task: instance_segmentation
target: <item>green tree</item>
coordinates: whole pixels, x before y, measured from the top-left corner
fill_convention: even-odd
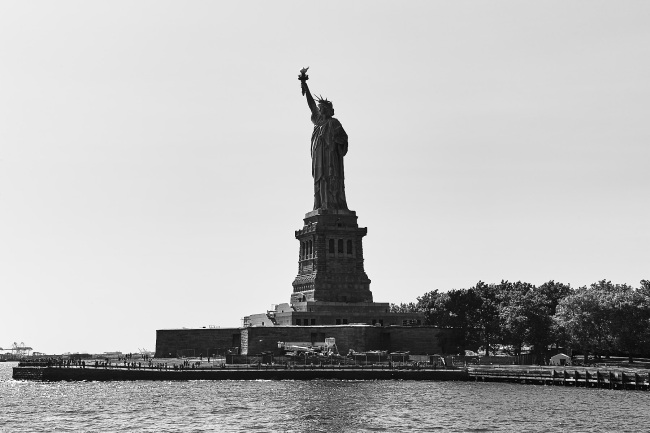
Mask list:
[[[424,311],[428,324],[446,329],[438,335],[438,341],[444,353],[464,353],[465,349],[477,350],[480,338],[474,318],[480,306],[481,301],[474,290],[454,289],[442,294],[436,290],[428,293],[418,298],[418,304],[420,311]]]
[[[557,282],[552,280],[541,285],[528,294],[528,315],[527,334],[525,339],[528,344],[532,346],[533,351],[536,355],[538,364],[544,363],[548,348],[551,344],[556,343],[563,337],[557,334],[553,318],[557,311],[557,307],[560,301],[572,293],[570,285]]]
[[[485,348],[488,357],[493,346],[497,341],[501,333],[500,314],[499,315],[500,303],[499,288],[493,284],[489,285],[480,280],[476,285],[468,290],[468,293],[473,294],[478,300],[478,308],[469,311],[471,314],[470,319],[478,332],[478,338]]]
[[[569,341],[572,345],[582,351],[586,362],[590,353],[598,357],[604,354],[611,354],[622,350],[629,352],[633,345],[630,340],[637,338],[633,335],[627,337],[631,329],[626,322],[626,317],[631,318],[633,299],[633,289],[626,285],[613,284],[609,281],[602,280],[589,287],[583,286],[559,302],[555,319],[558,327],[564,330]]]
[[[410,303],[403,303],[397,304],[391,303],[389,308],[391,313],[406,313],[417,312],[419,311],[416,304],[412,302]]]
[[[423,312],[425,316],[425,324],[432,326],[443,327],[448,327],[448,311],[445,304],[446,304],[448,297],[448,293],[442,293],[437,290],[428,292],[417,298],[417,304],[416,304],[418,311]]]
[[[522,347],[527,341],[529,322],[531,310],[529,293],[535,288],[532,284],[520,282],[512,283],[503,280],[496,288],[499,301],[500,335],[501,344],[512,347],[512,352],[516,355],[521,355]]]
[[[647,296],[648,292],[642,289],[636,290],[626,284],[609,287],[606,303],[609,310],[610,331],[612,335],[614,349],[619,353],[627,355],[631,363],[634,355],[645,355],[649,353],[648,348],[650,341],[650,297]]]

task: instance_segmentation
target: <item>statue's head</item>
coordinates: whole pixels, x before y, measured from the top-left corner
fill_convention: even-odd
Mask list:
[[[319,112],[322,116],[328,117],[332,117],[334,115],[334,111],[332,102],[319,96],[317,99]]]

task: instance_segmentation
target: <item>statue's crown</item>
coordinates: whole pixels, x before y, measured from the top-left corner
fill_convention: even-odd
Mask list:
[[[321,98],[323,97],[319,95],[318,97],[317,95],[317,100],[319,104],[325,104],[331,106],[333,105],[331,101],[330,101],[325,98]]]

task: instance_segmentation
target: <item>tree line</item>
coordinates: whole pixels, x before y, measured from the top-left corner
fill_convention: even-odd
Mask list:
[[[569,348],[584,355],[586,361],[590,354],[596,358],[612,355],[637,356],[650,356],[650,281],[642,280],[638,288],[623,284],[615,284],[605,280],[575,289],[568,285],[551,280],[539,286],[524,282],[502,281],[498,284],[487,284],[481,281],[469,289],[456,289],[445,292],[434,290],[420,296],[415,303],[391,304],[391,312],[422,312],[425,316],[425,324],[449,329],[439,335],[439,343],[444,353],[463,353],[467,349],[475,351],[483,347],[487,354],[493,354],[497,346],[505,347],[511,355],[520,355],[524,348],[529,348],[541,364],[551,348]]]

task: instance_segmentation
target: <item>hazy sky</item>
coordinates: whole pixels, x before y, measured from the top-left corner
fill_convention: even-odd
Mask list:
[[[345,162],[347,202],[369,233],[364,241],[365,264],[376,302],[409,302],[427,291],[469,287],[480,281],[523,280],[537,285],[552,279],[579,287],[603,279],[636,286],[650,274],[650,3],[644,1],[428,1],[90,2],[0,1],[0,348],[22,341],[36,350],[49,353],[154,350],[156,329],[209,326],[239,326],[242,316],[266,311],[273,304],[289,301],[300,246],[294,235],[313,203],[310,152],[311,118],[296,75],[308,65],[311,90],[330,99],[351,141]]]

